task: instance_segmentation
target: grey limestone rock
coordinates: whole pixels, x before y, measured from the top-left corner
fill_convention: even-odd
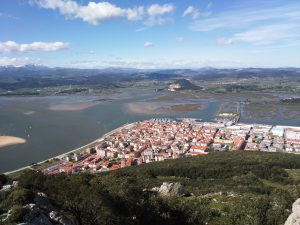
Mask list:
[[[184,193],[184,189],[183,185],[177,182],[176,183],[172,183],[164,182],[160,187],[158,191],[158,193],[162,196],[182,196]]]
[[[62,225],[73,225],[73,222],[67,218],[67,217],[56,211],[51,211],[49,214],[50,219],[57,223],[61,224]]]
[[[29,211],[23,218],[24,222],[31,223],[29,224],[36,225],[52,225],[52,224],[49,220],[47,216],[34,204],[28,204],[23,207],[29,210]]]
[[[52,225],[52,223],[50,222],[48,217],[44,214],[40,214],[31,221],[32,225]]]
[[[9,192],[13,187],[13,185],[4,185],[0,191],[3,192]]]
[[[48,212],[52,211],[54,210],[54,206],[52,205],[47,197],[47,195],[41,192],[38,192],[35,197],[34,199],[34,203],[40,208]]]
[[[293,203],[292,208],[292,212],[288,218],[285,223],[285,225],[300,225],[300,198],[298,199]]]

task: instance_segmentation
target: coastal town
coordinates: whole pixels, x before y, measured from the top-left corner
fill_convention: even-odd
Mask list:
[[[94,173],[111,171],[117,169],[141,164],[186,157],[198,156],[208,154],[215,151],[251,151],[274,152],[282,152],[300,154],[300,127],[276,126],[260,124],[251,124],[220,122],[204,122],[194,119],[163,119],[154,119],[127,124],[107,134],[95,142],[94,146],[84,148],[79,151],[73,151],[56,158],[55,163],[40,170],[46,175],[62,173],[70,174],[79,173],[84,171]]]

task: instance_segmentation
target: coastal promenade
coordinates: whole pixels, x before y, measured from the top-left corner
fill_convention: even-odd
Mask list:
[[[3,174],[8,175],[9,175],[20,172],[26,169],[34,169],[31,167],[43,164],[55,159],[60,159],[69,154],[72,153],[79,151],[81,151],[84,149],[88,148],[93,147],[97,144],[101,143],[105,138],[113,134],[122,130],[123,129],[127,129],[133,126],[134,126],[135,123],[127,123],[123,125],[122,126],[115,129],[106,133],[101,137],[85,145],[67,152],[39,162],[34,164],[34,165],[25,166],[15,170],[6,172]]]

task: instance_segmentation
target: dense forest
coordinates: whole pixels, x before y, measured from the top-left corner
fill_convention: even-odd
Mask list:
[[[50,176],[45,176],[39,172],[27,171],[18,178],[19,186],[10,192],[0,196],[0,215],[10,209],[13,211],[12,216],[4,224],[13,224],[17,222],[22,222],[26,211],[22,206],[31,202],[34,195],[39,192],[46,193],[51,203],[76,224],[90,225],[95,224],[107,225],[122,224],[182,224],[241,225],[245,224],[258,225],[282,225],[290,213],[293,202],[300,197],[300,155],[275,153],[243,152],[224,152],[222,153],[213,153],[204,156],[172,160],[130,167],[107,173],[97,174],[90,174],[84,173],[68,176],[63,174]],[[185,195],[178,197],[163,197],[150,190],[154,187],[158,187],[164,182],[180,182],[185,190]],[[2,175],[0,179],[0,186],[10,182],[9,178]]]

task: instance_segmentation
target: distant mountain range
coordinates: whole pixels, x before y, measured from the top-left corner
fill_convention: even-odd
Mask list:
[[[112,67],[100,69],[86,69],[72,68],[54,67],[54,68],[42,66],[30,65],[20,67],[8,66],[0,67],[0,77],[4,77],[29,76],[40,75],[53,76],[51,75],[60,76],[89,76],[103,74],[136,74],[138,73],[143,74],[147,74],[149,78],[153,78],[154,79],[163,77],[166,78],[179,76],[186,75],[194,76],[203,75],[212,75],[210,74],[218,75],[237,75],[241,76],[246,75],[271,75],[269,76],[277,75],[285,73],[290,73],[287,75],[300,75],[300,68],[224,68],[224,69],[209,67],[205,67],[197,69],[159,69],[155,70],[129,68],[116,67]]]
[[[208,67],[197,69],[176,69],[154,70],[145,70],[130,68],[120,68],[92,69],[62,68],[51,68],[42,66],[28,65],[23,67],[14,67],[10,66],[4,67],[0,67],[0,89],[7,90],[14,90],[22,88],[31,88],[54,87],[68,85],[99,85],[103,87],[108,87],[121,85],[125,82],[133,82],[145,80],[170,81],[171,82],[180,79],[185,79],[197,81],[220,81],[228,79],[234,80],[251,78],[255,79],[266,78],[271,78],[279,80],[300,81],[300,68],[254,68],[230,69],[221,69]]]
[[[100,69],[86,69],[70,68],[56,67],[52,68],[43,66],[33,65],[27,65],[20,67],[8,66],[4,66],[0,67],[0,77],[29,76],[40,75],[52,76],[50,75],[62,76],[77,75],[86,76],[102,74],[130,74],[143,73],[150,74],[148,78],[154,78],[165,77],[185,75],[204,75],[213,73],[223,75],[229,74],[250,75],[256,75],[259,73],[273,75],[280,73],[284,73],[289,72],[298,75],[300,74],[300,68],[234,68],[225,68],[223,69],[211,67],[205,67],[197,69],[156,69],[158,70],[150,69],[123,68],[121,67],[112,67]]]

